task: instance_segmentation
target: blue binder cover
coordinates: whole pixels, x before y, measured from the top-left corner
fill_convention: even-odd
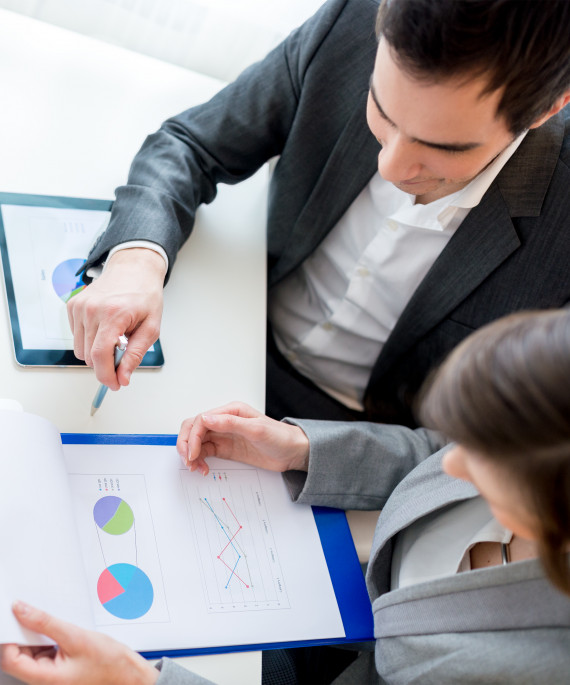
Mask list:
[[[314,506],[312,508],[343,624],[345,632],[344,638],[295,641],[279,643],[264,643],[240,645],[223,645],[215,647],[140,652],[145,658],[156,659],[164,656],[175,657],[230,652],[355,643],[373,640],[373,621],[370,601],[367,592],[363,575],[344,510]],[[89,434],[61,433],[62,444],[95,444],[160,445],[175,446],[177,435]]]

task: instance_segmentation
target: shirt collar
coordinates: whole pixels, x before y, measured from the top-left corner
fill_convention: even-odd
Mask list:
[[[528,131],[525,131],[516,138],[481,172],[466,186],[460,190],[458,195],[453,201],[452,206],[470,209],[478,205],[483,196],[502,169],[518,148]]]
[[[441,231],[447,227],[452,217],[457,209],[468,210],[478,205],[487,190],[522,142],[528,131],[525,131],[509,144],[490,164],[462,189],[424,205],[415,203],[415,196],[401,191],[393,186],[394,190],[404,196],[399,207],[391,216],[394,220],[406,225]]]

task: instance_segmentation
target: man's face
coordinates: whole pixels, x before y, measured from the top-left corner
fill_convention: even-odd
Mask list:
[[[381,176],[405,192],[415,195],[418,203],[427,203],[461,189],[483,170],[514,139],[504,119],[495,115],[502,92],[496,91],[480,98],[485,83],[482,78],[450,80],[435,84],[428,84],[415,80],[397,65],[385,40],[380,39],[367,105],[367,120],[371,131],[382,146],[378,159],[378,168]]]

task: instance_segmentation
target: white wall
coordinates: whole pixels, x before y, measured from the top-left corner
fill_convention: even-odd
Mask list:
[[[232,80],[249,64],[261,58],[294,28],[315,12],[324,0],[0,0],[0,7],[17,12],[131,49],[227,81]]]

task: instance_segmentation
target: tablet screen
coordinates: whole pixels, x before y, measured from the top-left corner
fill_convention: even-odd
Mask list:
[[[23,365],[86,365],[73,354],[73,339],[69,325],[66,308],[66,302],[86,286],[76,273],[83,265],[94,241],[108,225],[112,203],[110,201],[0,193],[0,245],[16,360]],[[145,356],[142,366],[161,366],[163,361],[160,343],[156,342]]]

